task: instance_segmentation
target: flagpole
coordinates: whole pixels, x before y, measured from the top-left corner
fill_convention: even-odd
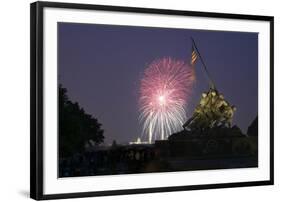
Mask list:
[[[211,88],[216,89],[215,85],[212,79],[205,63],[202,57],[201,56],[201,55],[197,47],[193,38],[191,36],[191,39],[195,49],[196,49],[196,53],[197,52],[202,64],[204,68],[210,83],[211,87]]]

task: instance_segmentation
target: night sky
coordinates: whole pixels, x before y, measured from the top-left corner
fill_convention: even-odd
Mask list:
[[[71,100],[78,103],[90,114],[97,118],[104,130],[105,142],[110,144],[114,139],[119,143],[124,143],[135,140],[141,133],[141,127],[139,120],[138,102],[140,81],[143,71],[153,60],[168,57],[183,60],[190,61],[192,44],[189,37],[193,37],[213,79],[219,92],[223,94],[226,100],[237,107],[233,123],[239,126],[245,132],[258,113],[258,33],[229,32],[198,30],[121,26],[88,24],[58,23],[58,50],[59,82],[68,90],[68,94]],[[198,103],[202,92],[209,90],[208,81],[199,59],[195,67],[197,80],[189,103],[187,107],[187,118],[191,117],[194,109]]]

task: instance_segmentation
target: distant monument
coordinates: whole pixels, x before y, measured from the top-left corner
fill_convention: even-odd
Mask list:
[[[134,145],[145,144],[152,144],[146,141],[141,141],[141,139],[139,136],[136,141],[129,142],[130,145]]]

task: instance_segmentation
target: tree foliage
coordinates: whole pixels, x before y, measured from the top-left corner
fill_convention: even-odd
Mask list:
[[[247,133],[249,136],[258,136],[258,116],[256,116],[256,117],[253,121],[248,128]]]
[[[104,132],[101,128],[102,125],[98,122],[98,120],[91,115],[86,113],[83,108],[81,108],[77,102],[72,102],[67,95],[67,90],[60,85],[59,88],[59,153],[60,157],[67,157],[72,155],[78,152],[83,152],[85,144],[91,140],[96,144],[102,143],[104,139],[103,132]]]

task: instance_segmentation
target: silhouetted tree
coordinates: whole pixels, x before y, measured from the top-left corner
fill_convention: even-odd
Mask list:
[[[248,128],[247,133],[249,136],[258,136],[258,115],[253,121]]]
[[[91,140],[96,144],[102,143],[104,139],[103,132],[104,132],[101,128],[102,125],[99,123],[97,119],[92,117],[92,115],[86,113],[83,108],[81,108],[77,102],[74,103],[70,101],[67,95],[67,90],[60,85],[59,88],[59,153],[60,157],[66,157],[71,155],[77,152],[82,152],[84,149],[84,145]]]

